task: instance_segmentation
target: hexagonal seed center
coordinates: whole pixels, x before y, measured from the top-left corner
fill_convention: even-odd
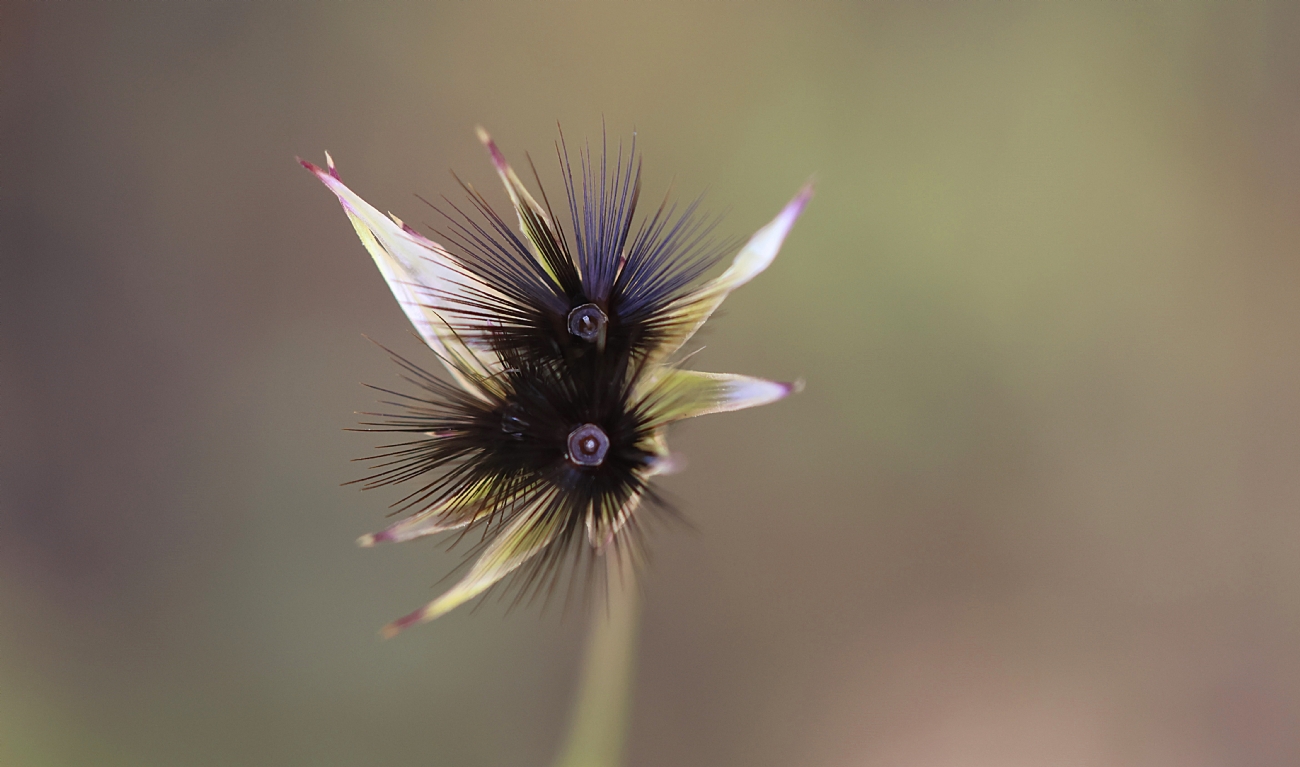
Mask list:
[[[568,449],[567,458],[573,465],[591,467],[601,465],[609,448],[609,439],[603,430],[597,425],[588,423],[575,428],[569,435],[567,442]]]
[[[594,303],[588,303],[575,308],[569,313],[567,322],[568,330],[571,334],[586,341],[594,341],[599,337],[606,327],[608,319],[604,312]]]

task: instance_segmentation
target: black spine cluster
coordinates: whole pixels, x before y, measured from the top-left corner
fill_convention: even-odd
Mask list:
[[[522,508],[539,505],[561,525],[553,542],[517,574],[526,592],[550,583],[568,560],[593,561],[590,552],[609,546],[634,553],[639,550],[637,516],[627,519],[624,511],[642,497],[660,509],[669,510],[646,485],[662,427],[651,414],[653,398],[638,393],[638,384],[660,363],[650,361],[675,331],[672,308],[733,244],[712,238],[715,221],[700,219],[695,203],[680,210],[667,199],[637,224],[642,171],[633,142],[625,160],[621,146],[611,164],[604,144],[597,165],[589,149],[579,154],[577,177],[562,138],[556,149],[566,192],[569,227],[561,227],[543,191],[545,214],[520,204],[521,235],[472,187],[462,183],[473,208],[468,212],[449,201],[439,211],[447,221],[437,237],[482,287],[441,295],[445,318],[466,343],[500,361],[501,372],[482,382],[483,397],[441,380],[395,354],[416,395],[385,390],[395,411],[378,413],[366,430],[409,434],[411,439],[384,446],[374,460],[374,473],[360,481],[367,488],[410,482],[415,488],[396,504],[399,511],[417,512],[441,504],[446,519],[461,522],[482,546]],[[599,530],[620,531],[607,541],[594,537]]]

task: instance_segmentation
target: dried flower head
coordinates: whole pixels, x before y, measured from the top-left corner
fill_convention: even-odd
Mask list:
[[[410,482],[415,489],[396,505],[408,515],[386,529],[359,539],[364,546],[451,531],[477,532],[476,559],[459,582],[432,602],[386,627],[386,635],[446,613],[517,571],[522,593],[543,587],[570,562],[589,561],[606,554],[635,555],[639,549],[638,507],[646,498],[662,508],[648,481],[679,464],[666,448],[665,428],[675,420],[774,402],[798,386],[742,376],[683,370],[670,360],[731,291],[768,267],[812,193],[807,186],[767,225],[751,236],[720,276],[702,279],[730,248],[712,237],[713,222],[698,218],[694,204],[680,211],[666,201],[651,216],[637,219],[641,174],[634,143],[626,155],[580,153],[577,179],[563,141],[556,145],[567,196],[568,229],[561,227],[544,193],[538,204],[487,134],[478,130],[518,217],[517,233],[472,186],[464,185],[474,210],[467,214],[449,201],[438,243],[365,202],[342,183],[329,156],[325,169],[303,162],[335,194],[407,316],[452,377],[450,383],[393,354],[416,393],[386,391],[395,410],[363,425],[370,430],[403,433],[408,438],[382,448],[365,488]]]

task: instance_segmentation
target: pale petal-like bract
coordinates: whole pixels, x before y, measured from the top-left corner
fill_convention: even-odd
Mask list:
[[[378,543],[393,542],[402,542],[447,531],[461,529],[491,512],[491,507],[485,504],[486,499],[482,496],[476,501],[465,502],[456,497],[443,499],[422,511],[399,520],[381,531],[361,536],[357,542],[360,547],[372,547]]]
[[[560,528],[562,519],[556,515],[546,513],[554,496],[546,495],[534,500],[532,504],[519,510],[516,517],[502,530],[498,532],[467,573],[457,584],[421,609],[390,623],[382,632],[385,637],[389,637],[414,624],[433,620],[478,595],[518,568],[552,542]]]
[[[755,233],[735,257],[731,265],[720,275],[668,306],[665,310],[673,330],[672,336],[655,353],[654,360],[664,360],[689,340],[733,290],[750,281],[773,262],[787,236],[813,194],[813,186],[807,183],[774,219]]]
[[[741,375],[710,373],[669,368],[662,371],[661,375],[650,383],[645,406],[647,422],[657,425],[664,425],[683,419],[709,414],[739,410],[775,402],[803,388],[801,382],[785,383]]]
[[[313,172],[338,198],[362,243],[370,254],[403,311],[427,344],[442,357],[449,371],[467,391],[477,394],[478,389],[463,371],[470,370],[489,376],[501,369],[496,355],[472,349],[450,325],[446,316],[454,312],[453,302],[456,295],[485,288],[480,281],[458,263],[445,248],[420,234],[393,217],[386,216],[357,195],[341,181],[331,159],[327,153],[327,168],[323,169],[309,162],[300,160],[304,167]]]

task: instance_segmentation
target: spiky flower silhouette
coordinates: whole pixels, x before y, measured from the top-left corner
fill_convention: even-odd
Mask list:
[[[693,204],[680,211],[665,200],[652,215],[637,220],[641,172],[634,141],[626,157],[580,153],[578,179],[563,142],[557,144],[571,226],[564,231],[544,194],[538,204],[485,131],[478,129],[518,217],[518,233],[472,187],[464,185],[474,209],[467,213],[448,201],[438,243],[390,215],[386,217],[343,184],[328,154],[326,168],[302,161],[337,197],[404,312],[453,379],[447,382],[393,354],[416,393],[386,391],[398,412],[378,414],[368,429],[410,435],[374,457],[374,473],[362,481],[367,488],[409,482],[417,487],[396,505],[409,515],[358,542],[365,546],[452,531],[480,531],[469,571],[442,596],[384,628],[385,636],[444,614],[517,571],[522,593],[543,587],[569,563],[593,560],[607,554],[636,556],[640,546],[639,504],[647,499],[663,509],[649,479],[680,464],[666,449],[665,427],[677,420],[774,402],[798,386],[744,376],[683,370],[671,359],[731,292],[769,266],[812,193],[808,185],[768,224],[748,239],[722,274],[706,281],[703,276],[731,250],[712,237],[713,222],[700,219]]]

